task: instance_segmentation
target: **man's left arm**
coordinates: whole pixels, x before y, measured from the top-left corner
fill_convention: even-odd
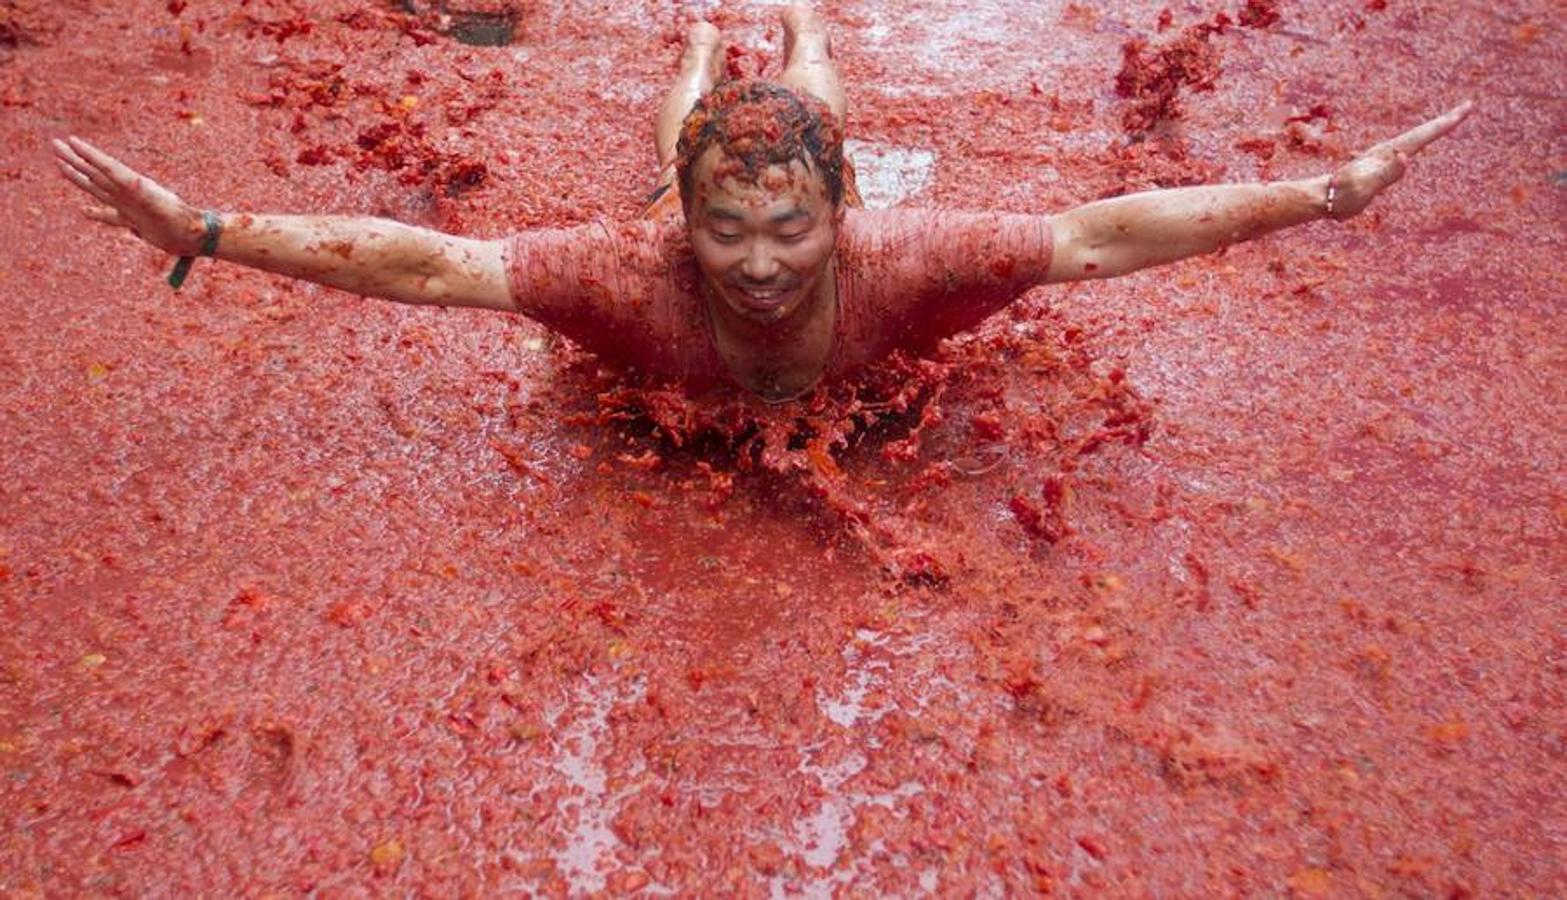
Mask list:
[[[1111,277],[1213,251],[1287,227],[1326,217],[1344,220],[1364,210],[1378,194],[1402,178],[1409,160],[1429,143],[1451,131],[1468,114],[1471,104],[1465,103],[1442,115],[1376,146],[1332,174],[1286,182],[1193,187],[1151,191],[1090,203],[1050,218],[1053,254],[1046,282],[1058,282]]]

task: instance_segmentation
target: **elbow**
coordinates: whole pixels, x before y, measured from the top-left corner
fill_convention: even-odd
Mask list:
[[[1108,277],[1112,274],[1102,254],[1094,253],[1081,254],[1074,263],[1077,270],[1076,274],[1079,279],[1095,279]]]
[[[1124,248],[1112,243],[1103,243],[1079,247],[1068,258],[1064,274],[1072,280],[1104,279],[1128,273],[1142,267]]]
[[[397,298],[400,302],[416,305],[437,306],[443,307],[473,305],[466,301],[460,285],[445,273],[434,273],[418,271],[398,279]]]
[[[1124,224],[1107,220],[1103,217],[1091,217],[1083,215],[1069,215],[1059,222],[1056,233],[1056,251],[1055,280],[1083,280],[1108,278],[1133,270],[1138,266],[1127,266],[1128,258],[1129,228]]]

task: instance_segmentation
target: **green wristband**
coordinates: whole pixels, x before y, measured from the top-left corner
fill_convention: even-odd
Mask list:
[[[207,210],[202,213],[205,230],[200,256],[215,256],[221,232],[221,221],[215,211]],[[187,278],[195,260],[194,256],[180,256],[168,277],[168,283],[175,290],[179,290]]]

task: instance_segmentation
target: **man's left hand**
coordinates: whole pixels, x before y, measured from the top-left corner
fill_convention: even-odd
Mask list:
[[[1445,113],[1382,143],[1376,145],[1339,169],[1330,178],[1332,194],[1329,211],[1332,217],[1340,221],[1348,219],[1362,212],[1380,192],[1398,181],[1405,173],[1409,160],[1430,143],[1450,132],[1468,115],[1473,106],[1472,101],[1467,101]]]

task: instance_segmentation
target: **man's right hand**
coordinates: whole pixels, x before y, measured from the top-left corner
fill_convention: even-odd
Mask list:
[[[66,179],[97,201],[83,210],[87,217],[109,225],[124,227],[151,245],[175,255],[192,256],[199,253],[205,229],[201,212],[167,189],[82,139],[73,136],[64,140],[51,141],[57,165]]]

